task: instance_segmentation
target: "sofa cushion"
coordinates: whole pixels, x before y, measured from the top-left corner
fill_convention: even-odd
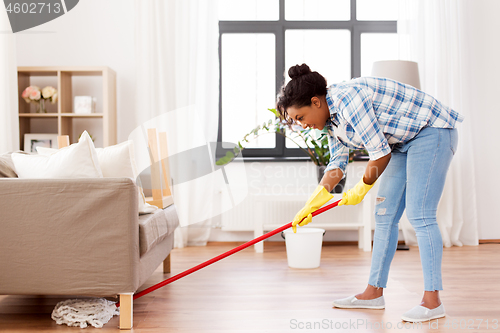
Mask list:
[[[14,164],[16,172],[19,178],[38,178],[42,179],[57,178],[103,178],[101,169],[99,165],[97,156],[94,145],[88,133],[84,131],[80,138],[79,142],[59,150],[54,154],[49,156],[37,155],[27,155],[15,153],[12,154],[12,160]]]
[[[110,146],[103,148],[97,148],[95,149],[100,167],[104,178],[119,178],[124,177],[131,178],[135,181],[137,181],[139,176],[135,159],[134,146],[132,139],[119,144]],[[157,207],[151,205],[146,202],[142,187],[138,186],[138,200],[139,214],[148,214],[158,209]],[[50,156],[58,152],[60,150],[54,148],[36,147],[38,154],[46,156]]]
[[[14,165],[12,161],[11,153],[5,153],[1,155],[0,156],[0,177],[13,178],[17,178],[17,174],[16,174]],[[18,151],[15,153],[23,153],[22,151]]]
[[[179,224],[178,216],[176,210],[175,205],[172,205],[164,209],[158,209],[155,213],[139,216],[139,233],[140,255],[142,256],[155,246],[155,245],[163,240],[174,231]]]

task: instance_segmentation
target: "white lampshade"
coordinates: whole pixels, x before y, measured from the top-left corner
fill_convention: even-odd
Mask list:
[[[371,75],[377,77],[382,77],[392,79],[403,83],[408,84],[420,90],[420,82],[418,68],[418,63],[410,61],[394,60],[389,60],[387,61],[380,61],[374,62]]]

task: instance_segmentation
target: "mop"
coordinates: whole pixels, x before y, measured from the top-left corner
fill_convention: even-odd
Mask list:
[[[63,301],[58,303],[52,313],[52,318],[58,324],[66,324],[69,326],[78,326],[81,328],[85,328],[89,325],[100,328],[110,320],[115,315],[119,315],[119,302],[115,303],[102,298],[96,299],[80,299]],[[291,227],[293,222],[289,223],[241,245],[176,275],[150,287],[134,295],[133,300],[139,298],[171,283],[196,271],[225,258],[248,247],[266,239]],[[340,200],[314,211],[311,215],[315,216],[337,206]]]

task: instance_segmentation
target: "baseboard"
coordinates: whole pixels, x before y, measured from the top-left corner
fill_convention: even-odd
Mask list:
[[[358,241],[323,241],[323,246],[358,246]],[[230,241],[226,242],[222,241],[213,241],[207,243],[207,246],[231,246],[236,247],[240,245],[244,244],[244,242],[238,242]],[[500,244],[500,239],[482,239],[484,240],[479,240],[479,244]],[[267,241],[264,246],[285,246],[285,241]],[[399,240],[397,245],[404,245],[406,241]],[[373,245],[373,240],[372,243]]]
[[[358,241],[323,241],[323,246],[358,246]],[[226,242],[220,241],[213,241],[207,243],[207,246],[231,246],[235,247],[244,244],[241,242],[236,242],[230,241]],[[265,246],[285,246],[285,241],[267,241],[269,242],[265,242]],[[398,244],[405,244],[405,242],[403,241],[398,241]]]
[[[500,239],[481,239],[483,240],[479,240],[479,244],[498,244],[500,243]]]

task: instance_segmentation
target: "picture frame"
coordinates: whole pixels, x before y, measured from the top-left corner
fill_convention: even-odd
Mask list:
[[[73,112],[77,114],[90,114],[95,112],[96,98],[91,96],[75,96],[74,99],[74,103]]]
[[[24,151],[28,153],[37,153],[36,148],[38,146],[49,148],[58,148],[57,139],[58,141],[58,134],[34,133],[24,134]]]

